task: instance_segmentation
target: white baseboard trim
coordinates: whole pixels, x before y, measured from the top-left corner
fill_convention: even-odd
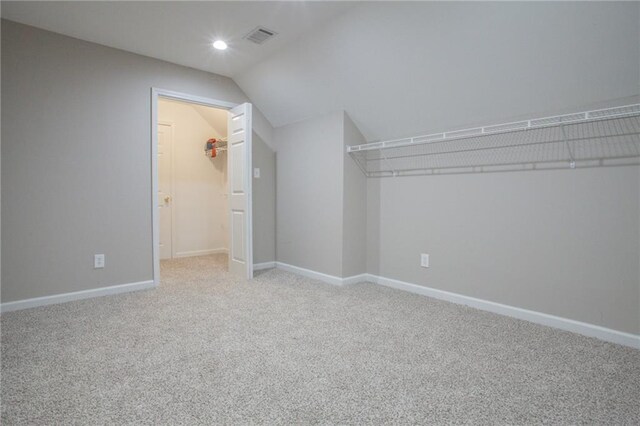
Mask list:
[[[274,262],[276,268],[317,280],[330,284],[339,286],[355,284],[361,282],[368,281],[369,274],[361,274],[343,278],[303,268],[280,262]]]
[[[338,286],[342,285],[342,278],[322,273],[299,267],[280,262],[276,262],[276,267],[279,269],[296,274],[300,275],[334,285]]]
[[[618,344],[640,349],[640,335],[623,332],[596,325],[534,311],[449,292],[378,276],[369,274],[366,281],[401,290],[479,309],[547,326],[564,330]]]
[[[370,274],[363,273],[363,274],[356,275],[349,277],[342,278],[342,285],[350,285],[362,282],[365,282],[370,281],[369,276],[370,278]]]
[[[290,272],[336,285],[354,284],[360,282],[370,282],[384,286],[475,308],[486,311],[527,321],[534,323],[559,329],[638,349],[640,349],[640,335],[623,332],[596,325],[512,306],[437,289],[370,274],[362,274],[345,278],[341,278],[282,263],[276,262],[278,268]]]
[[[148,289],[157,287],[157,285],[153,280],[125,284],[80,291],[53,295],[10,302],[0,304],[0,312],[2,313],[43,306],[103,296],[112,295]]]
[[[271,262],[266,262],[254,264],[253,266],[253,270],[256,271],[276,268],[276,262],[274,261],[269,261]]]
[[[174,253],[174,258],[180,258],[197,256],[201,256],[215,254],[228,254],[228,248],[217,248],[215,249],[210,249],[190,251],[178,252]]]

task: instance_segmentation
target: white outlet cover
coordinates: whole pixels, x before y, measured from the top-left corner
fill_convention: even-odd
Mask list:
[[[429,254],[423,254],[425,253],[421,254],[421,258],[420,261],[421,267],[428,268],[429,266]]]
[[[260,178],[260,168],[254,168],[254,170],[253,174],[254,178]]]

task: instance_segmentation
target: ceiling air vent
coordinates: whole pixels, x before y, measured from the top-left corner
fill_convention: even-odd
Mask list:
[[[261,44],[278,34],[276,32],[267,29],[263,27],[257,27],[245,36],[244,38],[253,42],[257,44]]]

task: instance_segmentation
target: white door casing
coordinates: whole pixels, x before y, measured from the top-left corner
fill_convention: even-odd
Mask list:
[[[233,102],[224,101],[176,91],[152,87],[151,92],[151,176],[151,217],[152,223],[151,242],[152,266],[154,286],[160,285],[160,251],[159,247],[160,235],[159,193],[158,146],[159,135],[158,134],[158,102],[160,97],[170,99],[180,100],[223,109],[232,110],[237,104]],[[247,248],[250,252],[250,256],[245,257],[250,260],[249,264],[252,264],[252,244],[248,244]],[[247,228],[251,231],[251,217],[249,217],[249,222]],[[247,171],[251,170],[251,164],[247,164]],[[252,243],[251,232],[249,232],[249,242]],[[248,194],[248,200],[251,201],[251,191]],[[252,269],[249,274],[243,276],[253,276]],[[248,155],[251,160],[251,151],[249,148]],[[249,108],[249,117],[251,112],[250,104],[247,104]],[[249,189],[251,189],[251,181],[249,180]]]
[[[160,259],[171,259],[173,256],[173,239],[172,234],[173,228],[172,224],[173,206],[172,164],[173,158],[173,126],[169,123],[159,123],[158,128],[158,205],[160,220],[159,245]]]
[[[229,206],[229,270],[232,274],[249,279],[253,278],[252,227],[252,208],[251,191],[252,179],[251,175],[252,165],[252,107],[250,103],[245,103],[229,109],[228,128],[227,127],[228,136],[227,154],[228,162]]]

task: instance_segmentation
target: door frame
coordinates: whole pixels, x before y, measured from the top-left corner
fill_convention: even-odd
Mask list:
[[[158,127],[159,123],[158,116],[158,108],[159,98],[163,98],[198,104],[215,108],[228,110],[240,104],[175,91],[152,87],[151,92],[151,182],[151,207],[152,227],[151,231],[153,280],[155,287],[160,284],[159,236],[159,218],[158,195]],[[250,185],[248,196],[250,201],[252,198],[252,190]],[[249,229],[252,229],[252,217],[249,217],[250,225]]]

